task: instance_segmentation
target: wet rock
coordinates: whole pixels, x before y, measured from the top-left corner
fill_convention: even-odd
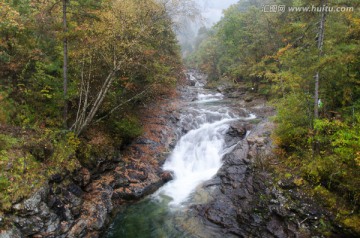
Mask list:
[[[252,102],[254,98],[251,96],[246,96],[244,100],[246,101],[244,102]]]
[[[228,83],[224,83],[226,82],[223,83],[220,85],[216,87],[216,90],[221,93],[224,94],[231,93],[234,89],[234,87]]]
[[[247,140],[250,145],[252,145],[256,144],[257,147],[263,147],[267,142],[267,141],[266,137],[259,136],[255,135],[250,135],[252,136],[247,137]]]
[[[287,190],[296,188],[297,185],[296,185],[292,179],[286,179],[278,181],[279,188],[280,186],[283,189],[287,189]]]
[[[47,186],[42,188],[35,193],[29,198],[24,201],[25,202],[19,203],[14,205],[13,208],[15,210],[23,216],[27,216],[34,215],[40,212],[39,208],[42,201],[44,201],[49,191],[49,189]]]
[[[92,220],[89,221],[88,228],[92,229],[93,230],[99,230],[104,226],[106,218],[107,218],[108,211],[107,207],[103,204],[95,204],[97,205],[93,205],[89,211],[90,211],[91,216]]]
[[[149,139],[145,138],[139,138],[135,140],[135,143],[138,144],[146,144],[155,145],[155,146],[159,144],[159,143]]]
[[[221,179],[218,177],[216,177],[212,179],[204,182],[202,186],[206,188],[208,187],[217,186],[221,184]]]
[[[57,173],[57,174],[52,175],[50,178],[49,182],[59,183],[63,181],[63,176],[61,174]]]
[[[122,158],[120,154],[116,154],[115,156],[114,154],[112,161],[116,163],[119,162],[123,161],[122,160]]]
[[[246,129],[243,124],[231,124],[226,134],[227,135],[231,136],[232,137],[243,138],[246,134]]]
[[[180,116],[181,118],[180,113],[176,112],[175,112],[171,114],[169,118],[171,121],[171,122],[176,123],[179,121],[180,121]]]
[[[66,222],[67,221],[62,221],[60,224],[59,229],[59,233],[62,234],[67,233],[71,227],[72,223]]]
[[[229,128],[225,135],[225,143],[227,147],[230,147],[236,144],[242,139],[244,138],[246,134],[246,130],[242,123],[233,123]]]
[[[31,220],[27,217],[23,218],[24,217],[16,217],[14,220],[15,224],[20,228],[21,232],[26,234],[29,235],[33,235],[40,232],[44,226],[44,221],[38,216],[33,216],[32,215]]]
[[[133,195],[133,191],[128,188],[117,188],[119,189],[115,189],[113,195],[113,199],[118,200],[122,199],[127,201],[130,200],[134,199],[136,198],[134,194]]]
[[[86,233],[87,222],[81,219],[76,222],[76,223],[70,230],[67,236],[69,238],[74,238],[83,237]]]
[[[189,80],[188,83],[189,86],[195,86],[196,85],[196,81],[194,80]]]
[[[164,171],[163,173],[162,171],[161,178],[164,182],[167,182],[173,180],[174,174],[172,171]]]
[[[0,237],[3,238],[21,238],[23,237],[19,229],[17,229],[14,225],[11,229],[7,230],[1,230],[0,233]]]
[[[248,143],[245,142],[247,141],[242,140],[238,142],[231,152],[231,153],[226,154],[223,158],[224,165],[219,171],[225,170],[230,167],[228,166],[241,165],[246,165],[250,163],[250,161],[246,159],[249,148]]]
[[[82,189],[77,185],[73,183],[70,183],[67,188],[69,192],[70,192],[76,196],[79,197],[81,197],[83,193]]]
[[[206,214],[206,218],[210,221],[221,226],[225,228],[229,228],[233,226],[236,222],[235,220],[236,216],[236,208],[233,206],[231,201],[223,201],[216,203],[210,208],[212,209],[207,209]]]
[[[106,161],[102,163],[101,163],[98,169],[99,174],[100,173],[104,173],[106,171],[111,171],[115,169],[116,168],[116,164],[114,163],[112,162],[114,161]]]
[[[272,218],[271,221],[267,223],[266,227],[268,231],[276,237],[281,238],[286,238],[290,237],[289,235],[284,232],[283,222],[280,217],[276,217],[276,216]]]
[[[128,169],[127,174],[130,179],[130,182],[136,183],[138,181],[143,181],[147,179],[148,175],[149,174],[145,171],[133,170],[129,170]]]
[[[245,92],[239,91],[234,91],[236,92],[232,92],[227,95],[228,98],[239,98],[244,97],[242,96],[246,93]]]
[[[80,170],[76,171],[73,175],[73,180],[82,187],[84,187],[88,185],[90,183],[91,179],[91,175],[90,171],[86,168],[81,168]]]
[[[177,141],[174,137],[169,144],[169,146],[167,146],[171,149],[174,149],[176,145]]]
[[[71,220],[74,218],[79,216],[81,211],[81,206],[83,202],[83,201],[81,198],[81,196],[78,196],[70,192],[65,191],[63,195],[64,196],[65,208],[64,213],[65,211],[66,220]]]
[[[123,175],[119,173],[115,173],[114,175],[114,179],[110,184],[110,186],[114,189],[116,189],[122,187],[126,187],[130,185],[130,182],[128,178],[127,178]]]

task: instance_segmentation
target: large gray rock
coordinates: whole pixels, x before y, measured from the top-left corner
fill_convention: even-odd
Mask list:
[[[244,123],[240,123],[236,122],[237,123],[232,123],[229,128],[225,135],[225,141],[226,147],[230,147],[233,146],[243,139],[246,135],[246,131],[247,131],[243,124]]]
[[[23,237],[20,231],[16,227],[12,227],[11,229],[3,231],[0,231],[0,238],[21,238]]]
[[[24,201],[24,202],[16,204],[13,207],[14,210],[17,211],[20,216],[26,216],[38,214],[40,212],[39,207],[40,209],[40,205],[45,200],[49,192],[49,188],[50,187],[46,186],[36,192],[29,198]]]

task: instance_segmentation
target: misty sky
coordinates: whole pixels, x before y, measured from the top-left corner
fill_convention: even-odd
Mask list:
[[[210,26],[219,21],[222,15],[222,11],[227,8],[232,4],[233,4],[239,1],[237,0],[196,0],[196,1],[199,5],[201,9],[203,17],[207,19],[206,26]]]
[[[195,46],[194,45],[199,28],[202,26],[210,27],[212,26],[221,19],[223,10],[228,8],[229,6],[238,2],[240,0],[194,0],[197,4],[200,10],[205,21],[187,22],[187,27],[181,28],[176,32],[178,40],[185,53],[189,49],[189,45]]]

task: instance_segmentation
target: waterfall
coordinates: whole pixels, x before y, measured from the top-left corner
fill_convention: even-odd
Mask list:
[[[180,138],[173,151],[163,166],[164,170],[174,171],[174,179],[161,188],[154,196],[159,199],[168,196],[171,200],[170,205],[174,206],[178,206],[185,202],[189,196],[199,184],[210,179],[215,175],[222,165],[222,156],[229,151],[225,149],[224,137],[229,127],[229,122],[239,119],[226,106],[213,104],[214,102],[223,100],[223,95],[220,93],[211,94],[201,87],[204,85],[198,81],[195,86],[197,97],[185,112],[182,113],[180,125],[187,128],[192,128],[187,133]],[[194,76],[190,75],[191,80],[197,80]],[[253,114],[249,116],[253,119]]]
[[[228,137],[227,133],[232,121],[244,121],[254,119],[255,115],[251,114],[245,109],[238,106],[234,109],[233,100],[226,99],[222,94],[204,88],[205,82],[198,75],[190,73],[188,78],[193,86],[189,86],[184,89],[184,103],[181,107],[177,131],[178,141],[172,152],[163,165],[163,170],[173,171],[174,179],[163,186],[154,194],[127,208],[123,213],[119,214],[109,230],[107,238],[126,237],[130,238],[135,237],[198,237],[196,234],[204,234],[200,237],[219,237],[213,234],[218,234],[207,227],[193,222],[192,217],[186,215],[189,205],[202,200],[196,198],[201,192],[199,185],[215,176],[222,165],[222,157],[233,149],[235,145],[226,142]]]

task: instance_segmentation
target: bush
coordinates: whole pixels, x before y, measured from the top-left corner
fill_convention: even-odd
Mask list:
[[[360,120],[360,114],[355,114],[353,119],[349,122],[337,120],[332,120],[326,119],[316,120],[314,124],[314,128],[316,132],[315,138],[319,143],[320,155],[313,159],[307,166],[306,172],[318,181],[320,181],[330,190],[344,197],[352,203],[359,205],[360,191],[360,178],[357,176],[360,172]]]
[[[14,106],[12,100],[8,98],[8,93],[4,91],[0,88],[0,125],[4,125],[8,123],[10,121],[11,115],[15,107]]]
[[[15,145],[18,141],[17,139],[12,137],[8,135],[2,134],[0,134],[0,151],[5,150],[12,146],[13,145]]]
[[[115,133],[119,135],[126,142],[128,142],[133,139],[139,136],[143,133],[142,126],[140,122],[136,117],[132,116],[126,116],[126,117],[114,123],[115,125]]]
[[[288,152],[293,151],[304,151],[307,147],[308,143],[307,142],[308,135],[311,127],[311,122],[312,120],[310,110],[310,106],[304,98],[310,97],[304,94],[299,93],[297,94],[290,94],[278,100],[275,104],[278,113],[275,119],[278,125],[275,132],[277,144]]]

